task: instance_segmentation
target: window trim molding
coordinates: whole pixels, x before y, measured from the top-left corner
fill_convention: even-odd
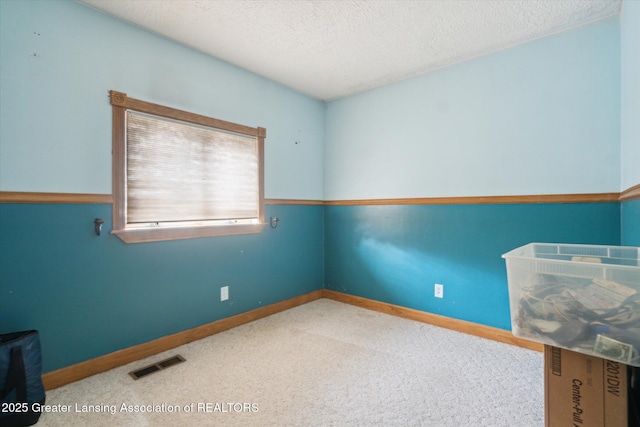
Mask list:
[[[127,243],[134,243],[206,237],[227,235],[250,234],[260,233],[266,225],[264,217],[264,140],[266,136],[266,129],[260,127],[254,128],[205,116],[147,102],[128,97],[125,93],[111,90],[109,94],[112,111],[112,134],[113,228],[111,232]],[[126,229],[126,180],[125,176],[126,160],[126,135],[125,116],[127,110],[132,110],[232,132],[255,137],[258,145],[259,168],[259,179],[258,224],[239,224],[166,228]]]

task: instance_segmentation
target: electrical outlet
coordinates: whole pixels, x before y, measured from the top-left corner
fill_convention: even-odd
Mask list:
[[[434,296],[438,298],[443,298],[444,294],[444,285],[436,283],[434,289]]]
[[[229,287],[227,286],[225,286],[220,288],[220,301],[225,301],[229,299]]]

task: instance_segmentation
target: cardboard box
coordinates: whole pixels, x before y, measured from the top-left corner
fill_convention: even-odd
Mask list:
[[[583,426],[588,427],[628,427],[628,403],[627,372],[628,366],[621,363],[567,350],[562,348],[545,345],[544,359],[545,391],[545,427]]]

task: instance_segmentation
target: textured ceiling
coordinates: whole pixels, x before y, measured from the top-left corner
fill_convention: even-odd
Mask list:
[[[577,26],[619,14],[623,0],[337,0],[251,0],[80,0],[86,4],[240,67],[322,100],[329,100],[364,91]]]

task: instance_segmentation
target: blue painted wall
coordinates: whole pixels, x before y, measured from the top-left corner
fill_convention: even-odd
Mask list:
[[[322,172],[323,161],[324,107],[321,102],[266,79],[136,27],[72,0],[30,0],[26,1],[0,1],[0,120],[0,191],[21,191],[111,194],[111,108],[108,96],[109,89],[124,92],[131,97],[249,126],[266,128],[265,155],[265,194],[267,198],[322,200],[323,189]]]
[[[70,0],[2,1],[0,10],[0,191],[111,194],[111,108],[107,94],[110,89],[126,92],[132,97],[255,127],[265,127],[265,194],[266,198],[322,199],[322,155],[324,104],[278,84],[158,36]],[[277,230],[266,228],[261,234],[127,245],[108,233],[111,227],[111,205],[70,205],[6,204],[0,206],[0,333],[33,328],[41,330],[44,371],[53,370],[166,335],[316,290],[323,286],[323,211],[321,206],[267,206],[266,217],[277,216],[281,219]],[[106,219],[104,235],[95,237],[92,222],[97,216]],[[220,302],[219,287],[230,286],[230,301]]]
[[[620,207],[618,203],[591,203],[583,204],[425,205],[371,206],[327,206],[325,213],[325,288],[504,329],[510,329],[507,281],[505,263],[501,255],[517,247],[532,242],[546,242],[620,245]],[[434,283],[444,284],[444,296],[442,300],[434,297]]]
[[[640,73],[640,1],[624,0],[620,18],[621,70],[621,135],[622,171],[621,175],[622,191],[640,183],[640,81],[638,77]]]
[[[640,83],[639,77],[640,73],[640,1],[623,1],[623,6],[620,19],[621,35],[621,90],[622,94],[621,103],[621,146],[622,162],[621,187],[623,191],[636,185],[640,185]],[[640,199],[622,203],[622,241],[624,245],[640,246]]]
[[[621,203],[621,229],[622,235],[621,244],[627,246],[636,246],[640,247],[640,199],[632,200]]]
[[[324,193],[325,200],[583,193],[620,192],[620,29],[618,17],[608,19],[536,40],[360,94],[327,103],[325,136]]]
[[[93,231],[93,217],[111,218],[111,205],[0,204],[0,333],[35,328],[41,332],[44,371],[50,371],[134,345],[319,289],[323,286],[323,206],[268,206],[266,215],[281,218],[277,229],[265,228],[261,234],[184,240],[141,244],[126,244],[106,230],[99,238]],[[230,300],[220,303],[221,286],[230,286]]]
[[[326,200],[392,198],[413,198],[619,192],[621,171],[620,144],[620,21],[614,17],[533,41],[357,95],[329,102],[326,111],[324,192]],[[368,206],[328,207],[325,213],[325,278],[327,288],[505,329],[510,329],[506,269],[501,254],[532,241],[619,245],[621,238],[619,203],[596,203],[592,204]],[[445,284],[445,299],[434,299],[434,283]]]

